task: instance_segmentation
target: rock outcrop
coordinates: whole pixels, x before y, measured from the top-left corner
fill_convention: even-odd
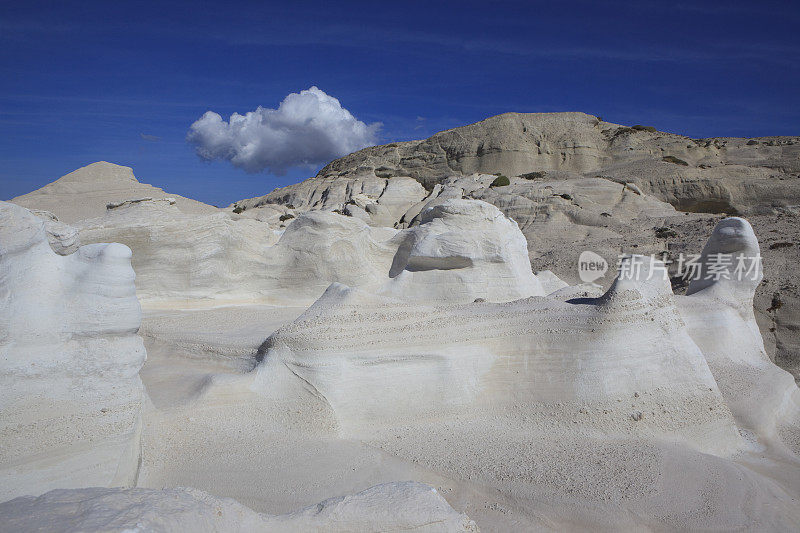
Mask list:
[[[120,242],[133,250],[132,265],[137,274],[136,282],[139,299],[143,301],[163,300],[228,299],[254,299],[263,287],[263,281],[267,276],[266,256],[270,247],[278,241],[279,234],[268,225],[257,221],[218,211],[210,213],[188,214],[181,211],[178,204],[167,199],[150,199],[108,207],[102,216],[82,221],[78,225],[82,242]]]
[[[353,492],[392,479],[421,479],[438,487],[455,506],[508,527],[567,529],[584,524],[607,529],[792,530],[800,520],[797,506],[800,396],[791,376],[769,361],[752,305],[764,281],[759,244],[747,220],[681,212],[634,180],[587,176],[571,169],[501,179],[482,173],[447,177],[426,191],[412,178],[341,176],[292,198],[300,205],[256,204],[230,212],[189,213],[173,198],[140,195],[108,200],[101,215],[66,225],[54,215],[0,202],[0,500],[72,487],[0,504],[0,522],[10,528],[253,530],[475,530],[475,524],[427,485],[394,482],[280,515],[330,494]],[[143,375],[160,395],[147,404],[144,439],[139,441],[144,392],[137,373],[144,359],[130,250],[140,297],[148,304],[178,307],[207,298],[216,304],[267,301],[292,306],[288,309],[223,305],[201,315],[175,309],[153,311],[152,364]],[[697,278],[678,296],[685,279],[669,279],[665,265],[646,256],[662,250],[666,259],[705,242]],[[609,258],[607,282],[574,284],[576,253],[587,247]],[[762,247],[793,254],[790,211],[774,208],[772,225]],[[576,167],[640,162],[607,159],[580,145],[564,159]],[[768,312],[776,323],[790,286],[781,282]],[[187,485],[234,497],[267,515],[193,489],[158,489]],[[742,278],[713,276],[720,254],[734,274],[742,262]],[[84,488],[132,485],[136,479],[145,489]],[[555,269],[534,276],[531,264]],[[645,255],[623,255],[631,246]]]
[[[800,454],[800,443],[797,429],[800,425],[800,392],[791,375],[773,364],[767,356],[753,311],[753,300],[756,288],[763,278],[759,244],[750,224],[744,219],[733,217],[724,220],[717,224],[702,253],[697,274],[689,286],[685,297],[678,297],[679,307],[689,327],[690,334],[702,351],[728,405],[736,417],[738,425],[764,444],[786,446],[790,453]]]
[[[470,414],[490,417],[521,408],[541,428],[558,428],[575,413],[592,413],[580,422],[607,434],[646,434],[690,442],[704,450],[725,453],[740,446],[733,419],[721,396],[705,360],[676,309],[668,280],[642,271],[643,279],[618,279],[604,296],[563,302],[537,296],[503,304],[481,303],[430,307],[378,296],[335,284],[295,322],[278,330],[265,342],[263,362],[257,369],[254,387],[268,395],[281,394],[280,380],[300,379],[331,407],[345,431],[357,434],[407,419],[424,420]],[[632,411],[648,414],[632,423]],[[663,405],[669,405],[670,415],[665,414]]]
[[[421,213],[419,225],[399,233],[394,240],[399,243],[389,274],[390,280],[381,288],[381,293],[415,301],[436,301],[469,302],[479,298],[492,301],[509,301],[532,296],[543,296],[544,292],[538,280],[531,270],[525,238],[514,221],[507,218],[494,205],[474,200],[452,199],[426,209]]]
[[[757,289],[755,299],[757,318],[770,358],[800,378],[800,281],[793,266],[800,262],[797,217],[800,213],[797,182],[800,177],[800,137],[728,138],[694,139],[641,126],[623,127],[583,113],[506,113],[477,123],[439,133],[426,140],[403,142],[367,148],[330,163],[311,179],[236,203],[228,208],[241,217],[268,224],[271,230],[280,231],[308,210],[331,211],[365,221],[369,226],[402,229],[419,223],[422,210],[452,198],[479,199],[494,204],[517,223],[528,241],[529,256],[534,270],[548,269],[571,284],[578,282],[576,264],[580,253],[589,249],[608,260],[611,272],[620,253],[656,254],[667,259],[679,253],[698,253],[709,228],[724,214],[744,214],[769,242],[762,252],[773,273]],[[33,193],[13,200],[28,207],[53,211],[60,221],[71,223],[104,215],[106,204],[174,196],[179,212],[190,215],[211,214],[217,209],[136,182],[130,169],[100,162],[78,170]],[[509,186],[491,186],[499,173],[509,177]],[[69,239],[63,235],[50,239],[56,249]],[[111,233],[98,232],[97,239],[116,240]],[[191,265],[189,279],[205,276]],[[607,288],[613,277],[608,276],[596,282]],[[241,281],[237,265],[230,279]],[[255,225],[241,233],[253,237]],[[676,291],[686,287],[682,282],[676,282]],[[315,288],[315,297],[322,293],[323,286]]]
[[[339,180],[335,188],[344,189],[349,181],[400,176],[413,177],[429,188],[451,176],[478,173],[518,176],[547,171],[568,171],[587,177],[599,176],[623,182],[634,182],[644,191],[685,211],[757,213],[797,205],[797,195],[792,184],[800,173],[800,137],[774,137],[754,139],[734,138],[693,139],[640,126],[629,127],[606,122],[585,113],[505,113],[473,124],[438,133],[426,140],[402,142],[366,148],[330,163],[313,178],[300,184],[279,189],[259,199],[261,203],[280,203],[298,189],[307,190],[331,188]]]
[[[137,273],[138,298],[150,304],[192,300],[267,301],[293,305],[313,303],[333,281],[389,294],[399,291],[426,301],[471,302],[478,297],[497,302],[543,294],[529,264],[525,239],[515,222],[506,218],[496,207],[480,201],[457,199],[429,208],[420,216],[420,224],[405,230],[370,226],[362,219],[324,211],[309,211],[287,221],[286,228],[277,228],[256,219],[220,212],[204,215],[187,215],[165,200],[146,200],[108,209],[105,216],[84,221],[79,225],[81,242],[121,242],[133,250],[133,266]]]
[[[217,211],[215,207],[183,197],[166,193],[162,189],[141,183],[135,178],[131,168],[102,161],[82,167],[35,191],[12,199],[14,203],[35,210],[45,210],[54,214],[62,223],[73,224],[82,220],[104,215],[108,204],[143,198],[173,198],[181,211],[190,214],[211,213]]]
[[[47,211],[31,210],[32,213],[44,221],[44,226],[48,241],[53,251],[60,255],[68,255],[74,253],[80,246],[80,242],[79,231],[74,227],[60,221],[54,214]]]
[[[145,350],[137,331],[142,317],[135,292],[130,250],[121,244],[93,244],[80,247],[72,255],[56,255],[48,242],[44,221],[20,206],[0,201],[0,443],[0,500],[24,494],[38,494],[54,488],[132,485],[138,468],[143,388],[138,373],[145,359]]]
[[[690,287],[689,296],[674,296],[663,264],[643,256],[628,256],[612,286],[601,297],[558,298],[559,288],[549,297],[536,296],[504,303],[482,302],[426,305],[405,299],[400,291],[391,298],[334,283],[301,317],[274,332],[260,348],[260,363],[247,375],[209,380],[203,398],[224,398],[239,390],[258,393],[266,405],[331,413],[341,438],[365,442],[441,474],[478,483],[534,508],[546,497],[545,513],[550,519],[571,521],[576,508],[588,514],[590,523],[665,525],[683,528],[787,528],[799,519],[794,499],[797,454],[798,390],[791,377],[766,358],[752,311],[752,296],[760,278],[760,263],[750,281],[719,280]],[[742,257],[758,251],[758,244],[748,223],[731,217],[720,223],[708,241],[703,261],[720,252]],[[761,476],[762,469],[787,468],[785,477]],[[620,518],[635,508],[634,518]],[[543,276],[556,287],[559,281]]]
[[[517,222],[527,239],[533,269],[549,269],[565,280],[575,284],[577,258],[584,249],[594,251],[613,263],[623,251],[657,255],[700,252],[687,246],[692,239],[701,247],[709,224],[717,223],[720,215],[746,215],[764,237],[773,232],[779,238],[763,251],[766,263],[774,265],[773,273],[757,290],[755,301],[759,324],[771,358],[800,378],[800,295],[794,265],[798,262],[797,217],[800,212],[800,137],[728,138],[695,139],[638,125],[630,127],[606,122],[585,113],[505,113],[470,125],[440,132],[425,140],[402,142],[367,148],[331,162],[312,178],[239,203],[253,212],[273,212],[291,202],[297,210],[316,209],[338,210],[366,218],[356,206],[346,207],[365,184],[415,178],[431,192],[388,225],[383,218],[370,218],[370,223],[401,227],[413,224],[422,207],[450,198],[476,198],[492,203]],[[490,186],[498,175],[508,176],[510,186]],[[598,281],[607,287],[611,277]]]
[[[93,488],[74,490],[55,490],[38,497],[23,497],[0,504],[0,520],[7,529],[20,532],[35,531],[102,531],[113,532],[144,531],[241,532],[302,532],[307,531],[346,532],[359,531],[368,532],[417,531],[430,533],[477,532],[479,528],[466,515],[453,510],[436,490],[426,485],[412,482],[379,484],[360,493],[329,499],[292,513],[281,515],[259,514],[231,499],[217,498],[197,489],[109,489]]]

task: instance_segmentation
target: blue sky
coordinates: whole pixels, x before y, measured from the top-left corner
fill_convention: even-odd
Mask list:
[[[800,135],[800,2],[568,2],[254,2],[62,2],[3,2],[0,6],[0,198],[6,199],[35,189],[80,166],[102,159],[132,167],[139,180],[219,206],[312,176],[319,166],[291,168],[283,175],[246,172],[223,160],[210,162],[200,159],[185,138],[192,123],[210,109],[227,120],[230,114],[277,107],[288,94],[317,86],[366,124],[383,123],[376,137],[379,142],[424,138],[440,130],[473,122],[503,112],[585,111],[622,124],[644,124],[694,137]]]

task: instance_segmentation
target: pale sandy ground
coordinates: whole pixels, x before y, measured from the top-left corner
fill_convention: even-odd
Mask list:
[[[454,509],[468,514],[484,531],[535,530],[674,530],[691,526],[712,529],[751,529],[754,523],[767,530],[789,530],[800,521],[800,507],[794,496],[800,492],[800,468],[795,460],[767,449],[739,454],[731,460],[708,455],[672,443],[604,438],[579,429],[568,419],[562,428],[551,428],[548,437],[533,436],[531,413],[513,411],[449,420],[409,420],[407,425],[375,428],[356,439],[340,437],[332,414],[302,390],[288,404],[269,404],[261,396],[240,387],[216,387],[225,392],[211,398],[197,396],[208,380],[240,375],[253,367],[259,345],[274,330],[297,317],[304,309],[261,306],[229,306],[210,309],[176,310],[146,310],[141,330],[149,357],[140,374],[151,400],[146,407],[142,462],[137,486],[149,488],[192,486],[221,497],[231,497],[259,512],[284,513],[335,495],[355,492],[382,482],[408,480],[429,483],[438,489]]]

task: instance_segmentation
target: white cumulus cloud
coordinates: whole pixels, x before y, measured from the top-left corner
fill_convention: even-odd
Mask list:
[[[376,144],[380,123],[367,124],[357,119],[346,109],[341,106],[339,100],[314,86],[306,90],[286,96],[277,109],[258,108],[243,115],[234,112],[226,122],[217,112],[209,111],[192,124],[187,135],[187,141],[195,146],[196,153],[205,160],[228,160],[235,166],[250,172],[268,171],[277,174],[284,174],[288,168],[298,166],[316,166],[368,146]]]

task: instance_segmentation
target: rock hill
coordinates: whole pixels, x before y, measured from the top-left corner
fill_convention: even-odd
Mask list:
[[[72,224],[81,220],[105,215],[108,202],[121,202],[146,198],[173,198],[181,211],[191,214],[209,213],[216,211],[215,207],[177,195],[169,194],[159,188],[139,182],[135,177],[131,168],[102,161],[82,167],[35,191],[15,198],[10,201],[29,209],[44,210],[52,213],[62,222]]]
[[[588,114],[573,113],[507,113],[489,118],[477,123],[441,132],[425,140],[394,143],[367,148],[331,162],[309,181],[318,183],[338,178],[385,178],[399,176],[413,177],[429,189],[449,176],[479,173],[518,176],[546,171],[564,171],[585,177],[599,177],[613,181],[634,182],[646,193],[650,193],[684,211],[743,213],[761,212],[796,207],[794,184],[800,174],[800,137],[734,138],[692,139],[686,136],[657,131],[651,127],[636,125],[631,127],[610,123]],[[308,182],[279,189],[263,197],[236,203],[248,207],[262,203],[277,203],[297,188],[308,188]]]

